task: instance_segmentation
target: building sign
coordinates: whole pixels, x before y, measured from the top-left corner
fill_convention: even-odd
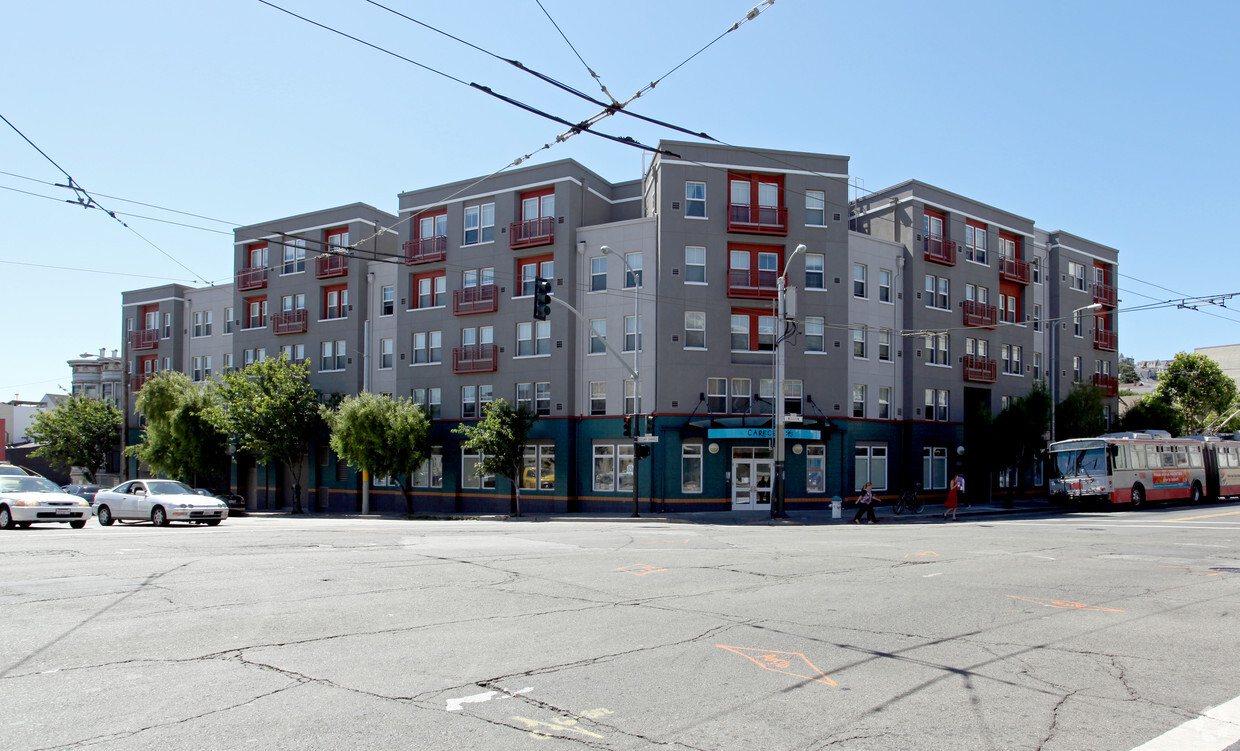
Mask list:
[[[708,438],[726,439],[731,438],[772,439],[776,436],[773,428],[736,428],[734,429],[708,429]],[[821,431],[815,430],[784,428],[785,439],[818,440],[821,436]]]

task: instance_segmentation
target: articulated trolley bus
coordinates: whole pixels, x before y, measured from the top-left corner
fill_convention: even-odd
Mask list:
[[[1049,490],[1052,501],[1072,505],[1125,503],[1137,508],[1149,501],[1187,500],[1193,502],[1240,496],[1240,441],[1212,436],[1171,437],[1167,431],[1112,433],[1095,438],[1058,441],[1049,446],[1048,468]]]

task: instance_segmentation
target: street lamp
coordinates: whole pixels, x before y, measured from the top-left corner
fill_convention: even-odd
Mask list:
[[[784,428],[786,407],[784,386],[785,372],[785,352],[782,346],[786,323],[786,302],[785,298],[786,276],[793,260],[799,254],[808,250],[804,244],[799,244],[794,250],[785,263],[783,273],[777,278],[776,327],[774,345],[774,369],[775,411],[773,423],[774,429],[775,477],[775,501],[771,509],[771,518],[787,518],[784,507],[785,493],[785,441]]]
[[[641,395],[639,357],[641,342],[640,296],[639,291],[642,281],[641,271],[632,269],[626,257],[603,244],[599,249],[603,254],[616,256],[622,261],[627,273],[632,275],[634,279],[634,322],[635,334],[633,360],[635,406],[634,413],[634,421],[637,422],[637,416],[641,414]],[[633,433],[634,442],[633,453],[633,517],[639,517],[638,444],[639,431],[634,428]]]
[[[1052,401],[1050,419],[1050,441],[1055,442],[1055,416],[1059,399],[1059,374],[1058,370],[1059,334],[1060,323],[1066,318],[1058,318],[1053,321],[1050,358],[1051,369]],[[1103,307],[1102,303],[1095,302],[1089,305],[1083,306],[1074,310],[1066,317],[1075,320],[1076,315],[1085,311],[1099,310]]]

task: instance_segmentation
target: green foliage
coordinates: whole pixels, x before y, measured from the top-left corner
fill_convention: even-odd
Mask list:
[[[1159,379],[1156,393],[1180,412],[1184,427],[1189,432],[1199,432],[1227,409],[1237,397],[1236,383],[1223,372],[1216,362],[1202,354],[1180,352]]]
[[[1059,404],[1055,411],[1056,425],[1055,436],[1056,440],[1064,440],[1072,438],[1093,437],[1102,434],[1106,429],[1106,417],[1101,388],[1084,382],[1075,384],[1072,390]]]
[[[1164,398],[1157,393],[1147,394],[1130,407],[1116,422],[1113,429],[1119,431],[1142,432],[1148,430],[1166,430],[1174,436],[1183,435],[1183,424],[1180,412]]]
[[[200,477],[219,477],[227,460],[227,436],[217,428],[212,419],[216,406],[216,398],[212,385],[201,386],[194,384],[186,374],[176,371],[162,371],[146,382],[135,400],[135,407],[147,420],[142,442],[128,448],[126,452],[162,475],[198,485]]]
[[[413,512],[409,488],[411,475],[427,460],[430,450],[430,422],[413,400],[363,392],[343,399],[335,410],[323,407],[322,413],[331,430],[330,445],[336,454],[350,464],[378,476],[404,476],[402,487],[407,513]]]
[[[310,442],[321,424],[319,394],[309,383],[308,364],[292,362],[283,354],[278,358],[257,362],[243,369],[225,374],[218,387],[219,403],[212,413],[212,421],[231,436],[239,449],[250,452],[264,463],[284,463],[294,480],[294,513],[302,513],[300,498],[302,462],[308,451]]]
[[[1126,361],[1121,361],[1118,366],[1118,379],[1120,383],[1134,383],[1140,380],[1134,364]]]
[[[119,409],[107,401],[74,395],[53,410],[35,415],[27,434],[34,442],[44,444],[32,454],[62,468],[79,467],[90,482],[95,483],[97,472],[105,466],[107,453],[119,445],[123,416]]]
[[[1046,447],[1045,437],[1049,429],[1051,405],[1051,398],[1045,386],[1039,382],[1027,396],[1016,398],[994,419],[992,433],[993,447],[992,451],[998,465],[1004,467],[1014,467],[1017,471],[1017,489],[1022,484],[1028,470],[1038,461]]]
[[[511,495],[512,514],[516,516],[521,516],[519,499],[520,477],[528,435],[537,416],[524,407],[515,409],[503,399],[498,399],[486,405],[483,411],[483,419],[476,423],[463,423],[452,431],[465,438],[461,445],[467,452],[483,454],[483,459],[474,470],[477,476],[491,473],[509,478],[512,484]]]

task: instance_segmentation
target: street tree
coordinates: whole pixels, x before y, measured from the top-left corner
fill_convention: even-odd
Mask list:
[[[510,507],[512,515],[521,517],[520,500],[520,476],[529,433],[537,416],[524,406],[515,409],[503,399],[497,399],[484,407],[482,419],[476,423],[463,423],[452,431],[465,438],[461,445],[465,450],[481,455],[482,459],[475,468],[475,475],[493,474],[509,478],[511,484]]]
[[[98,473],[105,466],[108,453],[119,446],[123,417],[119,409],[108,401],[75,395],[49,411],[36,414],[26,432],[30,440],[43,445],[31,455],[48,460],[53,465],[66,470],[77,466],[91,483],[96,483]]]
[[[160,372],[144,384],[135,401],[135,409],[145,417],[145,428],[142,441],[128,448],[125,452],[163,475],[198,485],[201,477],[218,478],[222,473],[227,455],[227,435],[218,428],[213,420],[216,401],[213,384],[199,385],[192,382],[187,374],[169,370]]]
[[[430,452],[430,421],[411,399],[364,392],[345,398],[336,409],[323,408],[322,413],[331,430],[330,445],[336,454],[350,464],[377,476],[402,477],[401,487],[407,514],[412,516],[413,508],[410,489],[413,473],[428,459]]]
[[[1216,418],[1224,415],[1237,396],[1237,389],[1234,380],[1226,375],[1215,361],[1203,354],[1180,352],[1160,376],[1156,393],[1179,411],[1186,432],[1199,432]]]
[[[1049,427],[1051,399],[1046,388],[1039,382],[1027,395],[1012,399],[1007,407],[995,417],[991,434],[994,441],[993,454],[999,466],[1016,468],[1016,482],[1012,488],[1013,492],[1019,494],[1024,485],[1025,474],[1043,454],[1046,447],[1045,437]]]
[[[1132,363],[1125,361],[1121,361],[1118,366],[1118,379],[1120,383],[1135,383],[1140,380],[1139,375],[1135,367]]]
[[[284,464],[293,480],[294,514],[304,513],[301,502],[302,464],[309,450],[309,444],[321,425],[319,393],[310,384],[307,363],[292,363],[285,353],[278,358],[256,362],[245,368],[224,374],[218,387],[219,401],[212,413],[212,419],[219,428],[229,434],[239,449],[249,452],[262,462]]]
[[[1183,435],[1183,423],[1181,413],[1168,401],[1156,392],[1145,395],[1129,408],[1115,423],[1114,429],[1118,431],[1143,432],[1149,430],[1166,430],[1173,436]]]
[[[1056,425],[1055,436],[1057,440],[1097,436],[1106,430],[1106,416],[1101,389],[1093,384],[1081,382],[1075,384],[1072,390],[1058,405],[1055,410],[1055,419]]]

